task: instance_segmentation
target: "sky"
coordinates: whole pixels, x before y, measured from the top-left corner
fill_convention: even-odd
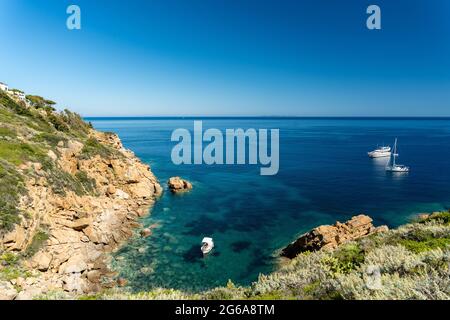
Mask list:
[[[370,116],[450,116],[450,0],[347,0],[343,1],[321,0],[296,1],[278,0],[163,0],[159,1],[53,0],[0,0],[0,27],[2,31],[0,53],[0,80],[29,93],[41,95],[58,102],[58,109],[67,107],[85,116]],[[381,30],[370,30],[366,28],[367,6],[375,4],[381,8]],[[70,30],[66,28],[67,8],[72,3],[81,8],[81,30]]]

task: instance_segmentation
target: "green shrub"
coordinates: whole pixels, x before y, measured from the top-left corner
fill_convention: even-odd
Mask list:
[[[430,216],[422,221],[420,222],[434,221],[438,221],[444,224],[449,225],[450,223],[450,212],[446,211],[443,212],[430,214]]]
[[[53,125],[56,130],[63,132],[68,132],[70,131],[68,126],[61,117],[51,112],[48,112],[47,115],[48,121]]]
[[[78,133],[82,135],[86,135],[92,127],[91,123],[86,123],[79,114],[70,111],[66,109],[61,113],[61,116],[68,125],[70,127],[71,131]]]
[[[321,261],[325,268],[330,271],[333,275],[340,274],[347,274],[356,269],[360,264],[364,262],[364,252],[360,249],[359,244],[353,243],[351,244],[344,245],[333,252],[332,256],[327,256]]]
[[[86,172],[82,171],[78,171],[75,175],[76,178],[81,184],[82,185],[85,192],[92,194],[95,192],[96,188],[96,181],[88,176]]]
[[[66,140],[67,142],[67,138],[66,138],[54,133],[43,132],[38,134],[33,137],[33,141],[38,142],[44,142],[48,144],[53,147],[57,146],[57,144],[61,141],[65,142]]]
[[[26,192],[21,175],[18,173],[16,169],[4,162],[0,162],[0,230],[11,230],[14,225],[20,221],[19,215],[21,214],[20,210],[16,206],[20,196]]]
[[[87,139],[85,143],[81,152],[80,157],[82,159],[88,159],[96,155],[98,155],[104,158],[112,157],[113,156],[118,153],[116,153],[113,149],[106,146],[97,141],[96,139],[91,137],[92,138]]]
[[[25,251],[24,254],[25,257],[31,257],[38,252],[41,247],[42,249],[43,244],[49,239],[47,232],[43,230],[39,230],[33,237],[32,241]]]
[[[409,250],[415,253],[419,253],[439,248],[444,248],[450,246],[450,238],[432,238],[422,241],[418,241],[407,239],[400,240],[399,243],[400,244],[405,247]]]
[[[2,265],[13,266],[17,264],[19,259],[19,256],[13,253],[10,252],[6,252],[1,255],[0,256],[0,265]]]

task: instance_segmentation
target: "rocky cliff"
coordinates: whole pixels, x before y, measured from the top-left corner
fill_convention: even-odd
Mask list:
[[[388,230],[387,226],[373,227],[372,220],[369,216],[363,215],[359,215],[353,217],[345,223],[336,222],[334,225],[322,225],[301,236],[281,251],[281,256],[293,259],[300,253],[308,251],[315,251],[323,249],[334,249],[347,242],[356,240],[362,237],[376,233],[386,231]]]
[[[138,218],[146,214],[163,190],[147,164],[143,164],[131,151],[124,148],[118,136],[112,133],[97,132],[77,115],[68,111],[57,113],[48,105],[33,106],[17,101],[0,91],[0,292],[7,293],[3,298],[26,299],[55,289],[77,294],[92,292],[109,285],[113,278],[107,276],[109,272],[106,266],[106,253],[111,251],[123,241],[132,235],[133,229],[139,226]]]

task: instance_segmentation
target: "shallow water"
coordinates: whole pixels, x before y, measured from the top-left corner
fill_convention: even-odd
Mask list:
[[[259,273],[267,273],[274,269],[274,252],[296,238],[299,234],[320,224],[343,221],[356,214],[365,213],[373,217],[376,225],[385,224],[394,227],[405,222],[418,212],[450,208],[450,120],[324,119],[203,119],[203,128],[280,128],[280,170],[276,176],[259,176],[259,166],[237,165],[232,166],[174,165],[170,159],[170,152],[175,143],[170,141],[171,131],[177,128],[193,129],[193,119],[149,119],[135,120],[119,119],[89,119],[98,130],[117,132],[126,147],[131,149],[144,161],[150,164],[154,173],[164,185],[170,176],[179,175],[194,183],[194,190],[181,196],[165,192],[148,217],[144,218],[144,225],[154,227],[152,236],[145,239],[136,236],[115,254],[114,267],[127,279],[131,290],[147,290],[153,287],[170,287],[188,290],[198,290],[226,284],[228,279],[240,284],[248,284],[257,279]],[[400,162],[411,167],[409,174],[389,174],[384,171],[385,160],[369,159],[366,154],[378,144],[391,143],[395,137],[399,138]],[[203,260],[199,247],[203,236],[213,236],[216,246],[211,254]]]

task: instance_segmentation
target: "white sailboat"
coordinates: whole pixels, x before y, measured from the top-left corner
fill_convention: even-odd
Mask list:
[[[395,140],[394,148],[392,156],[392,165],[391,163],[391,159],[386,167],[386,171],[391,172],[409,172],[409,167],[402,165],[396,164],[396,158],[398,157],[397,148],[397,137]]]
[[[208,237],[204,237],[202,241],[202,243],[201,250],[204,255],[208,254],[213,248],[214,247],[214,243],[212,238]]]

